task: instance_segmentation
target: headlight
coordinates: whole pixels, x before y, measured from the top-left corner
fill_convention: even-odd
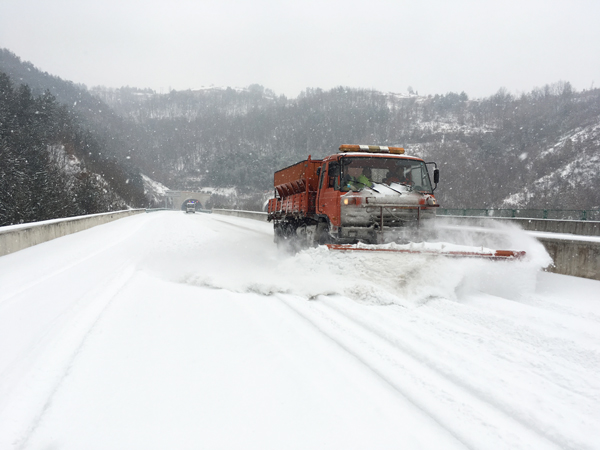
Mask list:
[[[343,199],[343,203],[345,206],[352,205],[359,205],[363,202],[362,201],[361,197],[349,196],[351,197],[346,197]]]

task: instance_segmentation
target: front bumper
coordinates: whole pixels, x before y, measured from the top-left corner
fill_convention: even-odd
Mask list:
[[[423,206],[378,205],[356,206],[352,205],[341,207],[341,225],[337,230],[337,238],[339,242],[351,243],[359,241],[370,243],[398,242],[409,239],[424,221],[428,222],[436,217],[434,208]]]

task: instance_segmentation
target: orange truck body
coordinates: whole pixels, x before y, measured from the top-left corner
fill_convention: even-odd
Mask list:
[[[315,213],[316,199],[318,180],[317,169],[322,166],[323,160],[312,160],[310,156],[307,160],[298,163],[278,171],[274,175],[274,183],[276,192],[278,197],[269,200],[268,209],[269,214],[280,212],[287,214],[300,214],[304,216],[310,216]]]
[[[382,243],[384,231],[404,229],[436,215],[434,210],[437,206],[425,162],[420,158],[390,153],[388,147],[344,145],[340,147],[340,152],[321,159],[306,159],[274,173],[274,197],[268,201],[268,219],[274,223],[275,241],[293,239],[306,240],[309,244],[330,243],[352,243],[357,242]],[[400,185],[385,181],[383,177],[389,172],[398,168],[411,173],[413,177],[419,179],[418,186]],[[354,166],[362,171],[367,168],[372,181],[367,181],[370,185],[357,188],[358,179],[350,177]],[[359,147],[348,152],[347,147]],[[389,147],[398,151],[404,149]]]

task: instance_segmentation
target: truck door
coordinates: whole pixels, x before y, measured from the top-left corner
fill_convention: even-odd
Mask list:
[[[338,161],[330,161],[322,171],[319,183],[319,188],[317,200],[317,213],[327,215],[332,226],[340,226],[341,222],[340,215],[340,167]]]

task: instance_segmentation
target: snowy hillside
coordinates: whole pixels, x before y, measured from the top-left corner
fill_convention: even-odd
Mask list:
[[[226,216],[157,212],[133,216],[35,246],[0,258],[0,448],[5,449],[246,449],[597,449],[600,438],[600,380],[598,376],[600,333],[600,282],[540,272],[549,259],[540,244],[519,230],[505,229],[508,244],[527,251],[530,259],[514,263],[397,256],[333,253],[320,247],[292,255],[276,251],[270,224]]]
[[[159,205],[164,204],[165,195],[169,188],[145,175],[141,174],[144,186],[144,193],[148,200],[150,205]]]
[[[546,163],[550,167],[558,166],[518,192],[505,199],[502,205],[509,208],[539,202],[543,204],[545,199],[562,197],[569,199],[575,204],[579,204],[581,198],[594,198],[592,191],[597,191],[597,182],[595,181],[598,176],[600,163],[600,122],[572,130],[560,137],[554,145],[541,153],[537,165]],[[523,154],[522,160],[527,160],[528,154]],[[600,204],[592,204],[591,207],[600,208]]]

